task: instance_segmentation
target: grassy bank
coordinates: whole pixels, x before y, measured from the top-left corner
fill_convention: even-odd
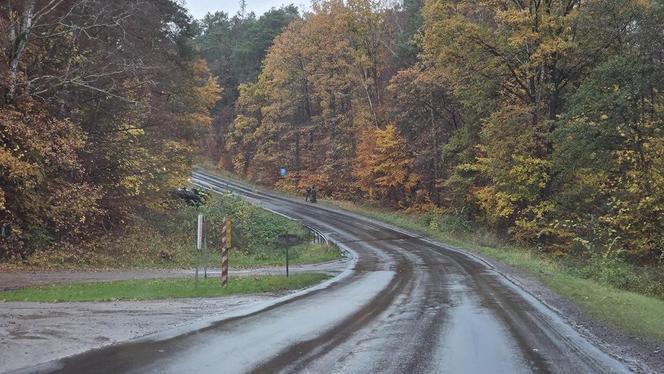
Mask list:
[[[540,254],[536,251],[504,244],[488,233],[473,230],[451,217],[433,217],[429,215],[411,214],[396,212],[369,206],[362,206],[348,202],[331,202],[326,203],[413,231],[419,232],[440,241],[462,249],[495,259],[503,263],[525,270],[534,275],[550,288],[573,301],[590,316],[596,319],[616,326],[636,335],[664,341],[664,299],[664,280],[660,281],[658,277],[664,274],[664,269],[652,268],[637,269],[622,262],[613,260],[571,261],[564,259],[556,259]],[[622,289],[619,287],[632,287],[640,292],[635,292]]]
[[[233,246],[228,257],[231,267],[279,266],[285,263],[285,248],[278,243],[278,236],[284,234],[296,235],[298,243],[288,251],[292,264],[318,263],[338,259],[342,255],[335,247],[311,243],[311,233],[301,224],[255,206],[234,195],[212,195],[204,207],[198,208],[180,205],[165,209],[147,209],[130,221],[124,230],[110,232],[89,243],[45,250],[32,255],[27,262],[18,264],[2,264],[2,268],[9,270],[37,270],[60,269],[66,270],[148,268],[190,268],[196,265],[195,240],[197,214],[204,213],[207,220],[208,233],[209,263],[214,267],[220,263],[220,228],[225,214],[233,218]]]
[[[221,288],[217,277],[205,279],[200,279],[197,286],[193,278],[119,281],[95,283],[82,283],[26,288],[18,290],[0,292],[0,301],[66,302],[75,301],[145,300],[196,297],[214,297],[241,294],[251,294],[271,292],[279,292],[309,287],[330,277],[326,274],[314,273],[299,273],[289,277],[281,276],[240,277],[230,278],[228,288]]]
[[[309,264],[318,263],[336,260],[340,258],[340,251],[331,245],[306,243],[298,245],[289,248],[289,264],[294,265]],[[249,268],[259,266],[279,266],[285,264],[285,249],[281,248],[275,248],[274,250],[261,254],[256,254],[237,252],[230,259],[232,267]]]

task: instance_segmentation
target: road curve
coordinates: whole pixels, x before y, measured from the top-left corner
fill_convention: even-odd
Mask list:
[[[191,179],[194,183],[218,190],[228,188],[272,210],[298,220],[321,231],[340,246],[358,254],[352,274],[327,287],[248,316],[225,320],[200,329],[162,339],[140,340],[74,356],[34,370],[40,372],[85,373],[185,373],[265,373],[288,372],[349,373],[614,373],[629,372],[629,368],[603,351],[581,335],[554,312],[476,257],[441,245],[422,237],[352,214],[254,190],[197,170]]]

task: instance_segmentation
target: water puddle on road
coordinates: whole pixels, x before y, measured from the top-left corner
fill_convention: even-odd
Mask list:
[[[507,373],[511,374],[531,372],[529,366],[507,330],[490,311],[483,307],[473,297],[466,296],[473,293],[463,285],[458,283],[449,288],[454,292],[456,299],[440,336],[439,347],[434,355],[436,361],[433,372],[444,374],[449,373]]]

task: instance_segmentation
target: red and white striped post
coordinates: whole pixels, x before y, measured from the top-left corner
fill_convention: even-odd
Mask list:
[[[231,245],[231,234],[232,226],[231,219],[228,217],[224,217],[224,222],[222,227],[221,240],[221,251],[222,255],[221,264],[221,273],[220,277],[221,287],[225,288],[228,284],[228,251]]]

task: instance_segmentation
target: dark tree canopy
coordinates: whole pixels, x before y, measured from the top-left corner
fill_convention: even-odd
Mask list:
[[[198,139],[211,121],[209,111],[215,104],[221,91],[216,81],[210,74],[204,61],[198,58],[192,42],[196,30],[186,10],[174,0],[137,1],[131,0],[106,1],[92,0],[39,1],[37,0],[3,2],[0,8],[0,92],[3,99],[0,110],[0,215],[3,225],[12,227],[11,235],[0,239],[0,258],[24,257],[36,249],[63,242],[76,242],[125,222],[141,207],[159,205],[168,189],[180,184],[187,177]]]

